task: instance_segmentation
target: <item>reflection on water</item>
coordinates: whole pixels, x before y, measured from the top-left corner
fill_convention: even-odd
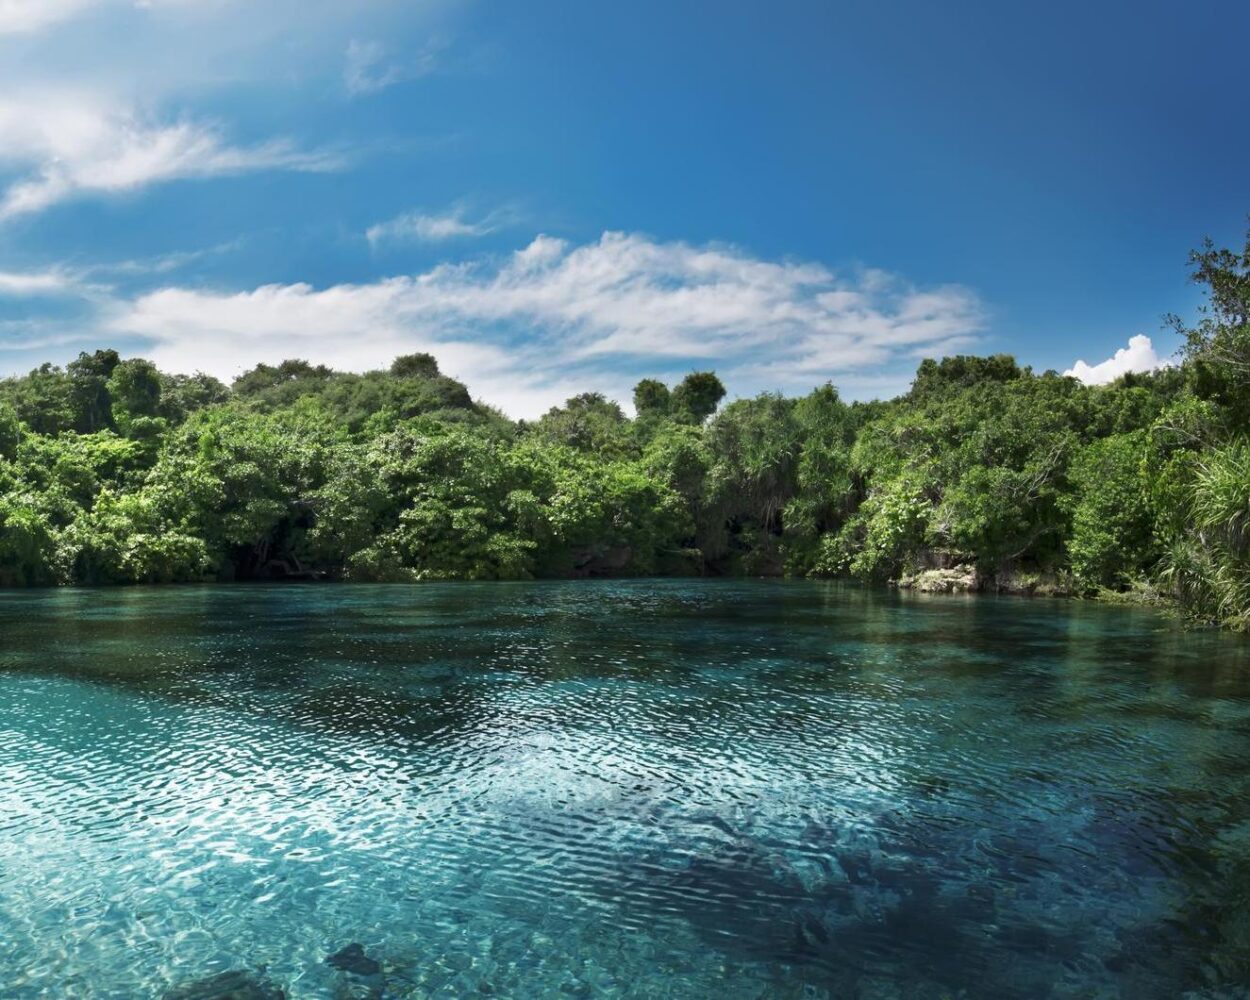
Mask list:
[[[907,597],[808,583],[637,582],[399,587],[217,588],[0,594],[0,995],[7,997],[526,997],[1135,998],[1234,998],[1250,977],[1250,646],[1234,636],[1182,632],[1148,612],[1044,601]]]

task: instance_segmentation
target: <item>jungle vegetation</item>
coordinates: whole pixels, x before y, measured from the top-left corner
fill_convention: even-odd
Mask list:
[[[1099,387],[1021,366],[1006,355],[925,360],[906,394],[894,400],[847,404],[830,384],[797,399],[769,393],[723,404],[724,387],[713,372],[694,372],[674,386],[646,378],[634,390],[634,418],[598,393],[578,395],[534,422],[515,422],[479,402],[424,353],[398,358],[388,370],[351,375],[296,360],[256,367],[228,386],[209,376],[164,374],[147,361],[102,350],[0,382],[0,586],[321,577],[362,582],[661,574],[782,574],[892,580],[932,567],[962,567],[988,588],[1047,578],[1069,592],[1139,591],[1162,595],[1196,618],[1245,628],[1250,614],[1250,238],[1241,252],[1205,245],[1191,256],[1193,275],[1208,295],[1197,324],[1170,320],[1186,342],[1178,365]]]

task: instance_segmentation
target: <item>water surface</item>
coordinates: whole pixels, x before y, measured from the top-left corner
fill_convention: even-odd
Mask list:
[[[371,587],[211,587],[0,594],[0,996],[157,998],[231,970],[288,997],[934,998],[1235,998],[1250,980],[1250,666],[1246,639],[1186,632],[1150,612],[1051,601],[907,597],[812,583],[632,582]],[[339,969],[324,959],[355,943],[381,971]]]

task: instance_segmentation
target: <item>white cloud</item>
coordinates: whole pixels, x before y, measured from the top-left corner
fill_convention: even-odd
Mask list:
[[[351,48],[349,74],[364,92],[432,71],[440,55],[442,34],[460,0],[400,5],[391,0],[264,0],[0,0],[0,219],[28,215],[77,196],[127,192],[169,180],[232,175],[261,170],[321,170],[342,166],[343,154],[313,150],[302,132],[291,140],[249,130],[256,140],[239,141],[235,117],[250,130],[279,115],[298,122],[300,130],[322,128],[324,120],[289,114],[292,100],[321,98],[343,70],[344,47],[350,37],[381,38],[387,47],[366,41]],[[354,149],[378,148],[363,137],[357,129]]]
[[[121,8],[128,7],[147,9],[206,6],[222,0],[0,0],[0,35],[31,34],[51,27],[95,8],[109,6]]]
[[[117,301],[116,290],[112,284],[99,278],[98,274],[103,268],[84,268],[65,266],[56,266],[33,270],[0,270],[0,303],[10,300],[28,300],[24,307],[25,317],[21,322],[38,326],[56,322],[51,315],[75,301],[85,310],[89,325],[92,318]],[[54,307],[52,300],[59,300]]]
[[[52,93],[0,98],[0,162],[24,174],[0,195],[0,219],[36,212],[79,194],[117,194],[172,180],[230,175],[262,170],[322,171],[340,168],[343,158],[331,153],[301,151],[282,139],[248,147],[229,144],[212,123],[183,120],[161,122],[125,106],[116,106],[84,94]]]
[[[115,278],[120,277],[141,278],[164,274],[179,270],[201,261],[235,251],[246,244],[246,239],[240,238],[194,251],[178,251],[142,258],[97,263],[85,269],[85,273]]]
[[[16,272],[10,271],[0,272],[0,297],[38,297],[74,294],[79,290],[79,280],[67,272],[55,269],[35,272]]]
[[[390,242],[435,242],[458,238],[479,237],[494,232],[501,226],[502,213],[495,213],[477,222],[467,220],[462,206],[441,214],[429,214],[417,212],[405,213],[385,222],[376,224],[367,229],[366,238],[373,247]]]
[[[917,290],[900,279],[874,271],[843,280],[818,264],[764,261],[732,248],[656,242],[637,235],[606,233],[599,241],[575,247],[543,235],[507,259],[440,266],[422,274],[316,289],[306,284],[270,285],[236,293],[169,287],[113,304],[101,321],[101,333],[113,338],[132,334],[149,339],[152,359],[170,370],[205,370],[227,378],[259,362],[299,356],[354,371],[385,365],[396,355],[422,349],[436,354],[448,372],[467,381],[473,391],[519,415],[532,415],[574,389],[596,388],[620,395],[639,375],[678,372],[694,365],[717,367],[745,392],[765,387],[805,387],[846,372],[908,359],[915,349],[979,331],[983,315],[975,295],[957,287]]]
[[[349,43],[345,54],[344,85],[351,96],[360,96],[378,92],[396,84],[424,76],[434,71],[437,66],[438,57],[444,46],[441,42],[431,42],[406,59],[396,61],[389,58],[387,50],[380,42],[354,40]]]
[[[71,17],[94,4],[95,0],[0,0],[0,35],[29,33],[38,31]]]
[[[1086,384],[1095,385],[1106,384],[1129,372],[1149,372],[1169,365],[1169,361],[1155,351],[1150,337],[1140,334],[1130,337],[1127,347],[1117,350],[1112,357],[1094,365],[1090,365],[1080,359],[1063,375],[1074,377]]]

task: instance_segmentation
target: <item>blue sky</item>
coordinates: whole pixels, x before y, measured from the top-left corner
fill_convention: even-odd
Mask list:
[[[624,398],[637,378],[715,367],[735,394],[803,390],[830,379],[853,399],[902,391],[920,356],[1008,350],[1036,368],[1077,369],[1088,379],[1158,363],[1177,347],[1160,316],[1194,311],[1200,296],[1186,281],[1185,255],[1205,234],[1228,244],[1240,240],[1250,208],[1250,133],[1241,71],[1250,4],[1053,3],[1039,7],[982,2],[684,2],[490,4],[465,0],[145,0],[0,0],[0,374],[109,344],[172,369],[231,376],[259,361],[298,356],[355,370],[383,365],[396,353],[429,349],[479,396],[526,417],[585,388]]]

